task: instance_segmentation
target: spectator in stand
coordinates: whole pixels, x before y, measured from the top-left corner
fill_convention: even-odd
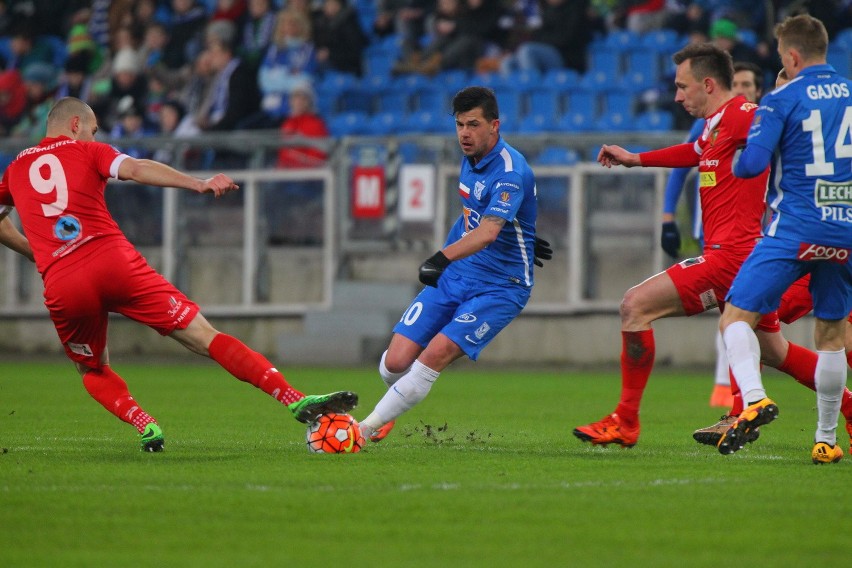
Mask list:
[[[109,133],[110,137],[115,138],[140,138],[152,135],[153,131],[146,122],[145,117],[145,109],[142,103],[135,101],[131,96],[126,96],[119,101],[117,108],[117,112],[118,120]],[[124,147],[119,149],[124,153],[134,158],[141,159],[151,157],[151,152],[145,149]]]
[[[216,0],[215,8],[210,17],[210,21],[225,20],[232,22],[237,26],[242,23],[247,8],[246,4],[246,0]]]
[[[353,8],[346,4],[346,0],[324,0],[321,12],[315,23],[313,38],[316,49],[316,55],[321,71],[330,70],[354,74],[360,76],[362,72],[362,57],[369,40],[361,27],[357,14]]]
[[[9,45],[9,59],[5,63],[5,69],[15,69],[22,70],[35,63],[53,64],[55,57],[54,49],[45,41],[38,38],[36,31],[31,22],[22,22],[16,26],[10,38]]]
[[[45,120],[50,109],[54,103],[54,96],[57,85],[58,75],[58,70],[48,63],[35,62],[27,66],[21,73],[26,90],[26,96],[27,100],[25,109],[17,124],[12,128],[12,137],[22,138],[31,141],[38,141],[43,137],[46,130]]]
[[[400,63],[413,63],[413,59],[419,60],[422,49],[420,43],[421,38],[425,35],[427,19],[435,10],[436,0],[377,0],[377,13],[373,26],[373,30],[376,35],[382,37],[392,34],[399,34],[402,39]]]
[[[90,72],[91,64],[91,52],[87,51],[81,51],[69,56],[65,63],[64,72],[60,80],[56,95],[56,100],[68,96],[72,96],[80,99],[85,102],[89,101],[93,84],[93,79]]]
[[[741,41],[738,35],[739,28],[734,21],[726,19],[718,19],[711,24],[710,31],[711,42],[729,53],[735,61],[752,63],[763,69],[768,69],[771,75],[776,75],[781,66],[778,58],[765,42],[761,42],[758,46],[759,49],[754,48]]]
[[[431,40],[420,58],[414,57],[410,62],[396,65],[394,69],[394,73],[418,73],[432,75],[442,70],[453,69],[474,70],[478,59],[484,52],[485,43],[484,34],[489,32],[481,27],[484,22],[476,21],[480,13],[469,14],[465,0],[439,0],[436,12],[430,20],[429,28]]]
[[[182,67],[189,64],[203,48],[202,35],[207,22],[207,16],[203,7],[193,0],[171,0],[172,11],[168,19],[165,23],[170,33],[169,41],[165,49],[164,58],[172,63],[173,67]]]
[[[211,131],[233,130],[241,127],[244,120],[253,115],[259,110],[260,98],[253,69],[234,55],[234,46],[220,38],[211,37],[207,46],[212,70],[216,72],[216,76],[211,86],[211,105],[207,115],[201,117],[198,125],[202,130]]]
[[[670,12],[665,22],[664,27],[674,30],[680,35],[688,36],[698,31],[706,35],[709,34],[710,20],[709,14],[699,5],[688,0],[681,0],[682,8]]]
[[[591,38],[588,17],[589,0],[543,0],[541,15],[541,26],[530,31],[529,40],[522,42],[515,52],[505,57],[501,65],[501,70],[505,75],[517,70],[531,70],[545,72],[551,69],[567,67],[582,73],[586,71],[587,45]]]
[[[315,110],[315,95],[312,88],[307,83],[296,87],[291,91],[289,99],[289,115],[282,123],[280,129],[283,138],[301,137],[314,138],[327,138],[329,134],[325,121]],[[324,150],[311,146],[284,146],[279,150],[277,164],[278,168],[295,168],[320,167],[326,163],[327,155]]]
[[[284,9],[279,14],[273,41],[262,60],[258,73],[257,80],[262,96],[262,110],[274,120],[276,125],[288,113],[287,104],[290,91],[296,86],[306,83],[312,84],[318,67],[310,22],[303,12],[291,9]]]
[[[666,6],[666,0],[635,0],[626,3],[625,14],[625,29],[639,33],[644,33],[653,30],[660,29],[665,21],[667,13]]]
[[[137,101],[146,101],[148,92],[148,81],[143,71],[138,52],[130,48],[123,48],[115,54],[111,66],[112,74],[106,92],[93,93],[90,105],[96,109],[105,130],[111,130],[118,118],[117,105],[123,97],[128,96]]]
[[[240,47],[238,51],[240,58],[258,68],[262,58],[272,41],[273,33],[275,29],[276,13],[270,0],[249,0],[246,17],[242,29]]]
[[[272,245],[287,243],[314,244],[322,242],[323,194],[322,182],[315,180],[289,180],[276,185],[271,191],[264,192],[263,209],[266,215],[268,239]],[[325,121],[315,112],[315,95],[310,85],[304,84],[295,87],[290,93],[289,114],[279,128],[283,140],[298,138],[327,139],[329,134]],[[323,167],[327,160],[327,153],[320,147],[305,144],[282,146],[277,155],[277,167],[286,169]]]
[[[0,73],[0,135],[6,136],[22,117],[27,105],[27,90],[22,77],[18,70],[8,70]]]

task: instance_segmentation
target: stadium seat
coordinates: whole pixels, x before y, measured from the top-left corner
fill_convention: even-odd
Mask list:
[[[564,68],[565,69],[553,69],[546,72],[541,83],[548,88],[554,88],[562,91],[566,91],[578,87],[580,83],[581,77],[576,70]]]
[[[634,92],[640,91],[655,87],[658,83],[660,78],[660,59],[659,54],[652,50],[645,48],[640,48],[632,51],[625,56],[626,62],[626,69],[623,82],[624,86]]]
[[[601,72],[613,77],[617,77],[621,75],[622,69],[621,53],[611,48],[598,49],[589,53],[589,68],[587,74],[590,72]]]
[[[393,112],[403,114],[408,113],[411,109],[411,98],[407,90],[400,90],[394,87],[391,87],[378,93],[375,97],[375,110],[378,112]]]
[[[400,124],[404,123],[406,113],[398,111],[385,111],[374,114],[369,118],[367,126],[367,134],[386,136],[396,133]]]
[[[401,125],[401,131],[405,133],[425,134],[441,132],[444,133],[451,124],[449,117],[426,111],[416,111],[407,115]]]
[[[356,135],[357,136],[370,134],[370,117],[366,112],[352,111],[348,111],[332,114],[327,122],[330,134],[335,137]]]
[[[454,69],[452,70],[446,70],[439,73],[433,79],[434,83],[447,89],[454,94],[463,88],[471,84],[471,79],[470,75],[467,71],[459,69]]]
[[[639,114],[634,120],[635,130],[645,132],[652,132],[671,131],[674,126],[674,116],[669,112],[658,110],[650,110]]]
[[[630,93],[625,91],[617,91],[615,90],[604,93],[603,98],[603,114],[607,114],[616,112],[620,112],[628,116],[633,116],[634,98]]]
[[[581,132],[594,131],[596,127],[594,116],[586,112],[569,110],[558,119],[557,127],[560,131],[573,132]]]
[[[560,92],[555,88],[544,86],[530,91],[527,96],[527,100],[528,114],[539,113],[551,116],[555,118],[562,114],[562,97]]]
[[[578,153],[571,149],[561,146],[546,146],[533,161],[534,164],[543,165],[550,165],[569,166],[578,163],[580,160]]]
[[[535,134],[554,131],[558,131],[557,122],[557,115],[545,112],[531,112],[526,115],[517,122],[514,131],[523,134]]]
[[[609,32],[603,40],[603,46],[617,51],[623,53],[629,52],[641,45],[641,38],[639,34],[633,31],[624,29],[625,30],[614,30]]]
[[[596,124],[596,129],[605,132],[622,132],[634,130],[634,124],[631,113],[622,111],[608,111],[599,117]]]
[[[642,35],[640,43],[642,47],[648,48],[653,50],[660,54],[671,55],[685,45],[687,40],[679,36],[677,32],[671,29],[663,28],[648,32]]]
[[[523,109],[522,92],[519,90],[509,86],[498,86],[493,89],[497,98],[501,122],[505,125],[511,124],[517,126],[517,122],[522,113]]]
[[[392,69],[397,60],[399,55],[397,51],[393,50],[389,50],[379,47],[370,46],[364,51],[363,60],[365,74],[369,76],[383,76],[388,77],[391,75]]]
[[[413,106],[414,110],[426,111],[433,112],[437,114],[450,112],[450,97],[447,91],[439,86],[436,85],[417,90],[413,96]]]
[[[576,113],[583,113],[593,117],[597,116],[598,112],[598,101],[594,92],[586,90],[575,90],[568,92],[565,98],[567,108],[567,112]]]
[[[757,33],[753,30],[748,28],[739,28],[736,34],[738,40],[744,44],[752,48],[756,48],[758,41],[758,37]]]
[[[833,44],[829,46],[826,57],[827,63],[833,66],[836,71],[842,76],[848,78],[852,77],[852,49],[838,44]]]

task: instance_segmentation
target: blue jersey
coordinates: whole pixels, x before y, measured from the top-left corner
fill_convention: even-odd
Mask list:
[[[848,247],[852,244],[852,96],[852,83],[838,74],[830,65],[808,66],[792,80],[764,97],[753,121],[747,143],[771,152],[778,147],[780,160],[774,185],[769,188],[767,202],[774,212],[765,234],[806,243]]]
[[[478,227],[482,218],[486,216],[495,216],[506,220],[498,238],[488,246],[474,254],[451,263],[445,271],[497,284],[512,282],[530,288],[533,284],[534,245],[537,210],[535,182],[533,172],[522,154],[504,142],[501,136],[493,149],[475,165],[466,157],[462,158],[459,186],[462,208],[462,213],[449,232],[445,246],[457,241],[468,232]]]
[[[685,181],[689,174],[694,169],[691,167],[673,168],[666,185],[664,194],[663,213],[675,214],[678,202],[682,193]],[[698,197],[699,189],[699,181],[697,178],[694,189],[694,203],[692,225],[694,238],[698,239],[702,238],[703,229],[701,221],[701,205]],[[704,118],[698,118],[693,124],[689,132],[685,142],[693,142],[701,136],[705,127],[706,122]]]

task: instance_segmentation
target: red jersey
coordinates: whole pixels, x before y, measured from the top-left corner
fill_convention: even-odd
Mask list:
[[[769,167],[760,175],[753,178],[736,178],[733,173],[733,162],[736,151],[745,146],[753,117],[758,105],[749,102],[742,96],[736,96],[720,108],[714,115],[707,117],[704,131],[694,144],[695,151],[700,155],[699,168],[699,193],[701,201],[705,248],[715,245],[752,247],[762,234],[762,222],[766,207],[765,198],[769,172]]]
[[[127,156],[104,143],[76,141],[64,136],[55,138],[45,138],[36,146],[22,151],[8,167],[0,183],[0,204],[15,205],[33,252],[37,268],[42,275],[55,262],[70,255],[81,246],[94,239],[113,237],[126,238],[108,211],[103,197],[107,179],[118,176],[118,167]]]
[[[327,154],[320,149],[312,147],[296,147],[288,146],[281,149],[278,155],[278,168],[295,168],[318,167],[323,165],[327,158]],[[325,137],[329,136],[325,123],[320,116],[311,114],[288,117],[281,125],[281,132],[283,136]]]

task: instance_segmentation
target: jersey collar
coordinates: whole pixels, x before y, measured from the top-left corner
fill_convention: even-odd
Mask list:
[[[488,154],[485,155],[479,163],[473,164],[472,160],[468,157],[468,162],[473,170],[480,171],[486,168],[501,152],[505,145],[501,135],[498,135],[498,141]]]

